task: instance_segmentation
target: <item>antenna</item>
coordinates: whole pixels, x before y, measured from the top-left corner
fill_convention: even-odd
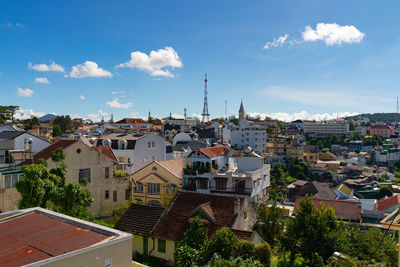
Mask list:
[[[187,112],[186,114],[187,109],[185,107],[184,109],[184,117],[186,120],[187,116]]]
[[[396,117],[396,121],[399,122],[399,98],[397,95],[397,102]]]
[[[225,100],[225,122],[227,119],[227,100]]]
[[[204,83],[205,81],[204,96],[204,103],[202,116],[202,123],[207,122],[209,121],[209,117],[210,115],[208,111],[208,107],[207,90],[207,73],[205,73],[205,78]]]

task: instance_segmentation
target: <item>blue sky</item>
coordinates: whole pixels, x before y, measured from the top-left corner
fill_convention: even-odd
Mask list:
[[[307,118],[327,118],[349,113],[380,112],[392,112],[396,110],[396,98],[400,82],[400,1],[385,1],[385,5],[378,1],[295,1],[192,1],[188,0],[176,1],[32,1],[2,0],[0,4],[0,105],[19,105],[26,116],[30,114],[55,113],[98,119],[103,114],[106,118],[113,114],[115,118],[138,116],[146,118],[148,111],[158,117],[166,117],[169,113],[182,115],[185,106],[190,116],[202,113],[204,72],[208,73],[209,97],[209,109],[211,117],[224,116],[224,101],[228,101],[228,114],[236,114],[242,98],[246,112],[271,116],[282,119]]]

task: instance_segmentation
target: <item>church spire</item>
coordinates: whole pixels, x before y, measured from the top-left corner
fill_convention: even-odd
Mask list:
[[[241,99],[241,102],[239,112],[239,121],[244,120],[245,118],[245,113],[244,109],[243,102]]]

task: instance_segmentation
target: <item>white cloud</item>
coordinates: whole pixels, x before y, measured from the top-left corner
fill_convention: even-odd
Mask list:
[[[315,30],[309,25],[305,27],[305,31],[301,33],[304,41],[312,41],[323,40],[328,45],[333,45],[337,44],[339,45],[343,43],[360,43],[366,34],[359,31],[356,27],[352,25],[348,25],[342,26],[335,23],[318,23]]]
[[[366,105],[367,106],[375,107],[377,109],[384,108],[387,103],[392,103],[394,99],[387,98],[377,93],[364,92],[361,94],[355,91],[352,88],[339,90],[334,88],[328,88],[324,89],[320,88],[296,89],[288,87],[272,86],[260,91],[260,94],[267,97],[269,101],[281,102],[283,101],[298,104],[313,106],[329,106],[337,108],[338,107],[349,109],[365,110]],[[379,103],[384,106],[380,107],[376,104]]]
[[[111,101],[107,101],[106,104],[108,106],[114,108],[121,109],[119,108],[125,109],[129,109],[127,108],[132,107],[133,104],[129,102],[124,104],[120,103],[119,104],[118,98],[115,98],[115,99]]]
[[[37,77],[39,78],[35,78],[34,82],[36,83],[49,84],[50,84],[50,82],[47,78],[43,77]]]
[[[87,98],[85,97],[86,96],[80,95],[80,99],[83,100],[85,100]]]
[[[101,111],[103,110],[99,110],[98,112],[100,115],[106,117],[104,116],[108,116],[108,113],[106,112]]]
[[[28,88],[24,89],[17,87],[17,91],[16,94],[22,97],[32,97],[32,96],[34,92],[34,91]]]
[[[88,113],[87,118],[94,122],[99,122],[101,119],[100,114],[89,114]]]
[[[174,77],[174,76],[169,70],[164,68],[179,68],[183,67],[182,61],[175,50],[171,47],[165,47],[164,49],[160,49],[156,51],[152,50],[149,55],[139,51],[132,52],[130,60],[124,63],[117,65],[116,68],[128,67],[129,68],[136,68],[140,70],[148,72],[151,76],[155,76]]]
[[[14,25],[18,27],[22,27],[25,26],[21,23],[18,22]]]
[[[314,120],[318,121],[334,119],[339,118],[343,118],[349,116],[359,115],[359,113],[357,112],[347,112],[349,111],[328,114],[330,113],[319,113],[311,114],[303,110],[303,111],[292,113],[286,113],[282,112],[276,113],[267,113],[249,112],[248,115],[252,117],[260,116],[261,119],[265,119],[265,117],[267,117],[287,122],[293,121],[298,119],[307,120]]]
[[[112,91],[111,93],[112,95],[116,95],[118,93],[116,91]]]
[[[180,114],[171,114],[172,116],[172,118],[179,119],[184,119],[184,116]]]
[[[131,117],[132,117],[136,118],[139,114],[139,112],[132,112],[130,113]]]
[[[45,113],[41,112],[34,112],[33,110],[29,109],[23,109],[21,108],[17,111],[16,112],[14,118],[17,119],[22,119],[20,120],[31,118],[32,116],[41,117],[45,115]]]
[[[48,72],[52,71],[57,72],[65,72],[64,67],[63,67],[59,65],[54,62],[51,62],[51,63],[47,65],[48,64],[33,64],[29,62],[28,64],[28,68],[32,70],[43,72]]]
[[[289,34],[284,34],[283,36],[279,36],[276,40],[276,38],[273,38],[273,41],[271,41],[267,42],[263,48],[264,49],[268,49],[272,47],[282,47],[283,45],[286,41],[289,36]]]
[[[73,66],[71,71],[69,74],[70,77],[74,78],[95,77],[110,77],[114,76],[110,72],[99,67],[97,63],[91,61],[87,61],[84,63]]]

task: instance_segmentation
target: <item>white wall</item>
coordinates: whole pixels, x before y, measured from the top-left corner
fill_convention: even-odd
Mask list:
[[[15,138],[15,150],[25,150],[24,143],[25,139],[32,139],[32,150],[34,156],[36,154],[45,148],[51,145],[49,142],[45,141],[42,139],[27,133],[25,133]]]

